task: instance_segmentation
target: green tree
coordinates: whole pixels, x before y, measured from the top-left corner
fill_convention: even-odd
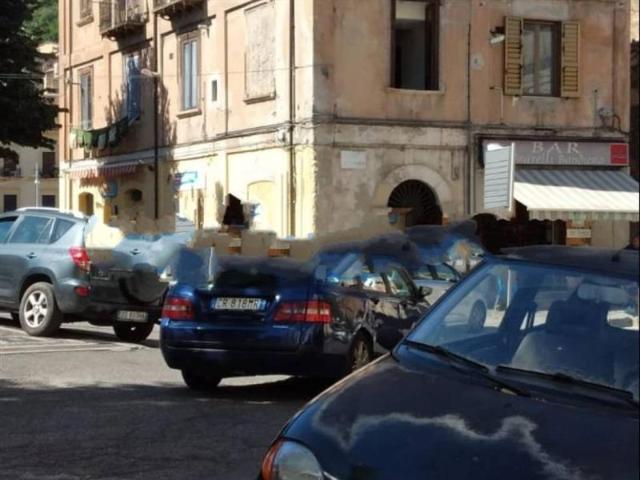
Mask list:
[[[57,118],[58,108],[49,99],[45,98],[40,80],[41,76],[38,62],[37,41],[26,32],[25,26],[32,18],[33,12],[38,4],[37,0],[3,0],[0,12],[0,157],[17,158],[17,154],[8,145],[12,143],[35,148],[42,147],[53,148],[55,143],[42,134],[57,127]]]
[[[39,43],[48,42],[58,42],[58,0],[38,0],[37,5],[34,11],[31,21],[26,24],[25,28],[29,35]]]

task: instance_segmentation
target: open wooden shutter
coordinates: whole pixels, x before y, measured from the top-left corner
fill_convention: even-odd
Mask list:
[[[504,64],[504,94],[516,96],[522,95],[522,66],[523,62],[522,53],[522,42],[523,20],[519,17],[506,17],[505,22],[505,46],[504,51],[505,55]]]
[[[562,23],[562,46],[561,69],[561,97],[578,97],[580,93],[580,26],[579,22],[573,21],[567,21]]]

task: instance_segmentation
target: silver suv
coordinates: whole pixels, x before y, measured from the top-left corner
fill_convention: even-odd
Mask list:
[[[162,300],[131,305],[126,299],[121,304],[114,302],[108,303],[97,301],[97,294],[91,281],[91,262],[84,243],[85,233],[90,222],[89,218],[79,214],[44,208],[28,208],[0,215],[0,311],[7,311],[30,336],[47,336],[55,332],[63,321],[86,321],[100,325],[112,325],[117,336],[122,340],[138,342],[147,338],[158,318]],[[136,310],[145,312],[144,321],[128,321],[117,313],[123,310]]]

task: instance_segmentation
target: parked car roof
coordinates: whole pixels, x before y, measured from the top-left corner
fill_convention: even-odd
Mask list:
[[[89,217],[80,212],[58,209],[59,208],[37,207],[26,207],[15,210],[15,212],[6,212],[9,213],[32,213],[43,214],[61,217],[72,218],[78,220],[82,220],[86,221]]]
[[[591,270],[609,274],[631,276],[637,278],[640,274],[639,256],[638,251],[628,250],[621,250],[591,247],[549,246],[532,246],[506,249],[505,248],[503,258],[521,260],[545,264],[558,265],[567,267]]]

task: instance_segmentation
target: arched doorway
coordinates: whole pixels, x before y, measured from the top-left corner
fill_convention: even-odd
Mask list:
[[[409,227],[417,225],[438,225],[442,224],[443,214],[435,193],[428,185],[421,181],[417,180],[406,180],[398,185],[390,194],[387,207],[401,209],[411,209],[406,215],[405,227]]]

